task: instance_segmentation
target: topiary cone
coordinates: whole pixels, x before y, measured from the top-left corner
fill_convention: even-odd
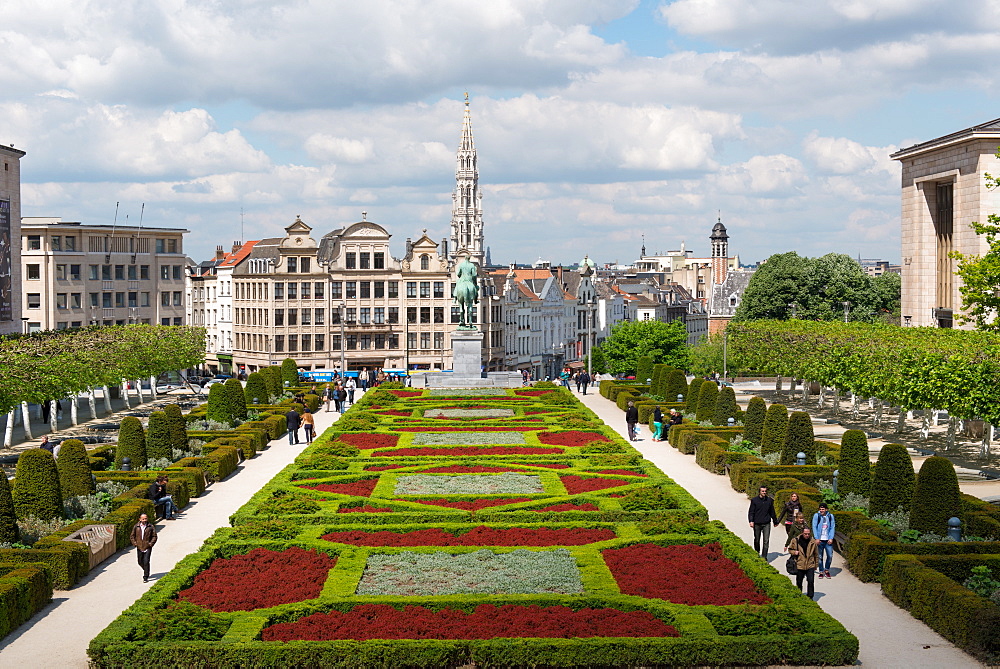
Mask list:
[[[871,466],[867,438],[864,432],[860,430],[848,430],[842,435],[839,469],[838,489],[841,494],[852,493],[866,497],[870,497],[871,485]]]
[[[713,424],[719,426],[727,426],[730,418],[736,419],[738,409],[735,396],[735,392],[732,387],[726,386],[719,391],[712,419]]]
[[[788,414],[785,405],[775,403],[768,408],[762,429],[761,450],[762,455],[781,452],[784,445],[788,427]]]
[[[23,452],[18,459],[12,495],[15,512],[18,520],[31,516],[44,520],[63,517],[62,497],[59,485],[59,477],[55,461],[50,452],[43,449],[32,449]]]
[[[263,375],[259,372],[253,372],[248,376],[244,392],[246,404],[250,405],[255,403],[260,404],[270,404],[270,393]]]
[[[232,422],[232,416],[228,399],[228,394],[223,383],[210,386],[206,410],[206,419],[228,424]]]
[[[164,411],[169,423],[169,429],[171,449],[170,457],[172,458],[174,449],[186,451],[188,447],[187,428],[187,422],[180,407],[176,404],[170,404],[165,407]]]
[[[234,378],[230,378],[223,384],[225,388],[227,402],[232,420],[245,420],[247,415],[247,404],[245,398],[243,386],[239,380]]]
[[[17,524],[17,519],[10,484],[4,474],[0,479],[0,542],[9,543],[17,542],[19,538],[19,530]]]
[[[666,374],[665,389],[663,394],[667,402],[676,402],[679,395],[685,396],[688,390],[688,386],[684,372],[679,369],[672,369]]]
[[[702,382],[699,393],[698,408],[696,415],[697,420],[702,421],[711,421],[713,417],[716,403],[718,396],[718,385],[713,381],[706,380]]]
[[[58,475],[62,497],[66,499],[80,495],[88,495],[96,492],[96,485],[92,473],[86,448],[82,441],[75,439],[68,439],[61,442],[58,456],[56,460]]]
[[[139,419],[135,417],[126,417],[121,421],[115,458],[115,469],[121,469],[123,458],[128,456],[131,460],[131,466],[134,470],[147,467],[147,459],[145,441],[145,432]]]
[[[280,368],[280,379],[282,387],[287,386],[295,386],[298,382],[298,368],[295,360],[291,358],[287,358],[282,361]]]
[[[806,455],[805,464],[816,464],[815,447],[815,439],[810,416],[807,412],[795,411],[789,417],[785,441],[782,447],[780,465],[797,465],[797,453],[802,452]]]
[[[744,431],[743,438],[752,443],[755,447],[760,447],[762,438],[765,418],[767,411],[767,406],[765,400],[759,396],[755,396],[750,399],[744,418]]]
[[[686,411],[690,413],[696,413],[697,411],[701,385],[704,380],[696,377],[690,381],[685,397],[686,403]]]
[[[915,477],[911,458],[905,447],[900,444],[888,444],[882,447],[873,471],[869,512],[872,516],[896,511],[901,507],[908,511],[912,502],[914,481]]]
[[[934,455],[923,462],[916,479],[910,510],[910,529],[915,529],[923,533],[934,533],[944,536],[947,531],[949,518],[961,516],[961,503],[959,483],[953,463],[946,458]]]
[[[146,453],[148,459],[160,459],[165,458],[170,459],[172,455],[172,448],[170,430],[170,421],[165,412],[161,411],[154,411],[150,416],[146,433]]]

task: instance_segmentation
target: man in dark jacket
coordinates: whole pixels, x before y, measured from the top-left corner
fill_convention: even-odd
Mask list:
[[[636,425],[639,419],[638,410],[634,405],[634,401],[629,401],[625,416],[628,429],[628,433],[630,441],[636,441]]]
[[[130,535],[131,544],[136,547],[138,564],[143,569],[143,582],[148,582],[150,567],[151,550],[157,539],[157,533],[155,528],[148,520],[148,515],[144,513],[139,516],[139,521],[133,528]]]
[[[591,382],[591,378],[588,372],[585,369],[581,374],[580,382],[582,387],[582,394],[585,395],[587,394],[587,388]]]
[[[777,526],[778,522],[773,503],[773,499],[767,495],[768,487],[762,486],[759,490],[759,494],[750,501],[748,516],[749,525],[754,530],[754,548],[766,561],[768,553],[769,538],[771,525]]]
[[[177,510],[176,506],[167,490],[168,475],[159,475],[155,481],[150,484],[147,495],[149,499],[153,501],[154,506],[164,504],[164,518],[172,521]]]
[[[285,414],[287,425],[286,424],[289,440],[289,444],[295,444],[299,443],[298,431],[300,427],[300,414],[293,408]]]

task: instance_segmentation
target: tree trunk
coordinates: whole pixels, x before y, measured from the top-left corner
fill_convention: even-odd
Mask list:
[[[921,436],[923,440],[927,440],[929,436],[931,416],[931,410],[924,410],[921,421]]]
[[[126,380],[122,380],[121,386],[121,392],[124,403],[124,408],[127,409],[131,408],[128,391],[128,384]]]
[[[789,398],[794,400],[794,395],[797,383],[797,381],[793,376],[789,382]]]
[[[9,449],[12,445],[14,423],[16,414],[16,410],[11,410],[7,415],[4,437],[4,448]]]
[[[58,400],[50,400],[49,422],[50,424],[50,433],[55,434],[58,430]]]
[[[954,449],[955,443],[957,419],[949,415],[947,432],[946,443],[946,450]]]
[[[92,419],[97,419],[96,401],[94,388],[89,388],[87,395],[89,407]]]
[[[907,410],[902,407],[899,407],[899,411],[896,428],[896,433],[901,433],[904,429],[906,424],[907,414]]]
[[[820,383],[819,390],[817,400],[817,408],[823,409],[825,401],[825,387]]]
[[[778,374],[775,381],[775,395],[777,396],[781,394],[782,390],[782,377]]]
[[[883,402],[877,398],[873,398],[876,400],[874,404],[875,415],[874,422],[876,427],[880,427],[882,421],[883,409]]]
[[[145,401],[141,387],[141,380],[135,380],[136,387],[136,391],[138,399],[138,404],[142,405]]]
[[[856,421],[859,417],[860,408],[859,403],[859,398],[857,393],[852,391],[852,416]]]
[[[23,424],[23,428],[26,440],[31,440],[33,437],[30,427],[30,418],[28,404],[27,402],[22,402],[21,405]]]
[[[102,389],[104,396],[106,409],[106,413],[110,415],[113,411],[110,395],[109,389],[107,385],[103,385]]]
[[[79,423],[78,408],[79,394],[73,394],[70,399],[71,424],[76,427]]]
[[[935,409],[931,411],[931,424],[934,428],[938,427],[939,421],[939,410]]]
[[[155,386],[156,386],[156,377],[150,376],[149,378],[150,382],[150,386],[151,400],[155,400],[157,398],[157,394]]]
[[[984,424],[983,435],[980,448],[980,456],[983,458],[988,458],[990,454],[990,448],[991,446],[990,441],[991,431],[987,429]]]
[[[832,402],[832,411],[834,416],[839,416],[840,412],[841,393],[839,388],[834,387],[833,391]]]
[[[802,402],[805,403],[807,402],[810,394],[811,388],[810,380],[803,379],[803,385]]]

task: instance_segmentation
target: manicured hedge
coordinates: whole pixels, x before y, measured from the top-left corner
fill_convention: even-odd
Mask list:
[[[0,562],[0,639],[29,619],[51,600],[53,591],[52,577],[47,565],[43,563],[22,563]]]
[[[61,442],[56,464],[58,472],[61,493],[64,499],[75,496],[94,493],[96,488],[85,447],[82,441],[78,439],[68,439]]]
[[[881,450],[873,471],[871,490],[870,511],[872,515],[893,512],[899,508],[909,510],[912,500],[915,477],[911,459],[903,444],[886,444]]]
[[[19,519],[31,516],[44,520],[62,517],[63,513],[58,471],[52,453],[43,449],[30,449],[23,452],[18,459],[12,494],[14,509]]]
[[[926,533],[934,533],[944,536],[947,532],[949,519],[960,516],[961,505],[959,485],[954,465],[946,457],[932,456],[924,461],[916,480],[910,512],[910,528]]]
[[[893,541],[886,541],[866,532],[857,532],[852,534],[844,552],[844,556],[851,571],[859,580],[866,582],[877,582],[881,580],[886,559],[889,555],[917,555],[921,556],[938,555],[986,554],[1000,554],[1000,542],[956,542],[904,544]]]

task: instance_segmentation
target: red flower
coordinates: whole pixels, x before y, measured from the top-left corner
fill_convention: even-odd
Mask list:
[[[471,511],[477,511],[484,508],[513,504],[528,501],[532,498],[523,497],[521,498],[506,498],[480,499],[472,501],[454,501],[443,499],[418,499],[396,500],[394,501],[402,501],[415,502],[423,504],[441,506]]]
[[[308,489],[354,496],[366,497],[370,496],[378,482],[378,478],[371,478],[345,483],[330,483],[305,486],[299,486]]]
[[[377,412],[381,415],[396,416],[406,417],[411,416],[412,412],[411,411],[395,410],[386,410]]]
[[[363,505],[364,506],[346,507],[340,507],[336,513],[383,513],[394,512],[394,510],[390,508],[382,508]]]
[[[452,465],[420,470],[418,473],[491,473],[514,472],[524,472],[525,470],[517,468],[498,466],[468,465]]]
[[[215,559],[208,569],[197,575],[192,586],[178,593],[178,597],[218,612],[227,611],[246,611],[311,599],[319,596],[329,571],[337,561],[324,553],[292,547],[282,551],[273,551],[258,547],[244,555],[238,555],[228,559]]]
[[[538,467],[542,467],[556,469],[565,469],[570,468],[570,464],[554,463],[511,463],[514,464],[519,464],[529,466]]]
[[[383,465],[369,466],[364,468],[364,471],[383,471],[402,468],[407,467],[412,465],[402,464],[392,464],[388,465]]]
[[[570,494],[578,494],[627,485],[634,482],[619,479],[589,478],[585,478],[574,475],[565,475],[560,477],[562,482]]]
[[[479,526],[461,534],[452,534],[438,528],[434,528],[405,532],[379,531],[339,531],[323,535],[322,539],[333,542],[364,546],[412,547],[417,546],[560,546],[583,545],[616,538],[615,533],[609,529],[557,528],[517,528],[501,529]]]
[[[367,433],[345,433],[340,435],[337,439],[343,442],[354,446],[360,449],[366,449],[392,447],[396,445],[400,435],[389,434]]]
[[[644,473],[637,472],[632,470],[620,469],[611,469],[609,470],[599,470],[598,474],[599,473],[603,474],[620,475],[629,475],[634,476],[647,477],[648,475]]]
[[[578,504],[566,503],[558,504],[534,510],[536,512],[552,512],[577,511],[600,511],[599,507],[591,503]]]
[[[541,442],[546,444],[576,447],[581,447],[593,441],[611,441],[607,437],[599,433],[584,431],[565,431],[563,432],[539,433],[538,437]]]
[[[706,546],[690,545],[663,546],[647,543],[612,549],[604,549],[602,553],[623,594],[667,600],[678,604],[701,605],[766,604],[771,602],[735,562],[725,557],[719,544],[713,543]]]
[[[515,395],[529,397],[534,397],[546,395],[555,392],[552,390],[515,390]]]
[[[495,432],[524,431],[538,431],[540,428],[536,426],[526,426],[506,425],[490,426],[468,425],[450,426],[434,425],[431,427],[425,426],[403,427],[394,427],[393,430],[403,432]]]
[[[416,397],[422,394],[423,391],[392,390],[389,390],[389,392],[401,398],[409,398]]]
[[[392,451],[381,451],[372,453],[372,457],[423,456],[471,456],[494,455],[561,455],[564,451],[553,448],[504,446],[484,446],[474,447],[417,447],[403,448]]]

